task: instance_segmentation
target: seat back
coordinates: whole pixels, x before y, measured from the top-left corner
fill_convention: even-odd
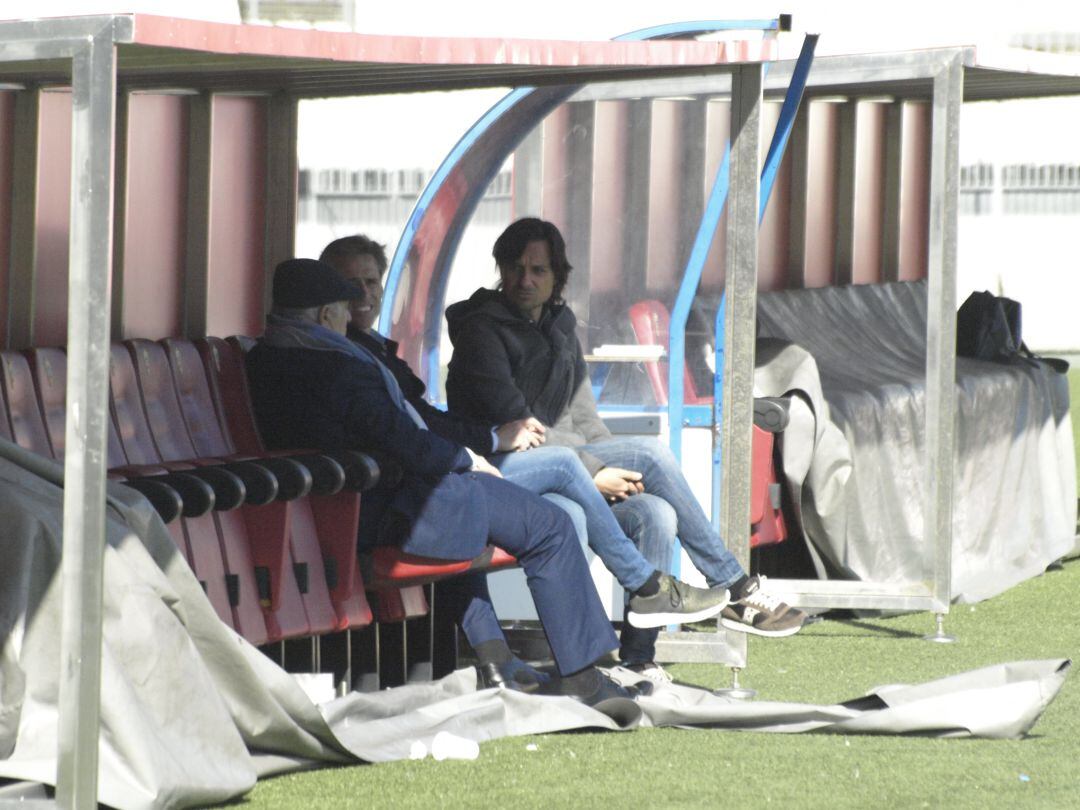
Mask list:
[[[155,342],[143,339],[136,339],[123,342],[132,358],[147,424],[154,443],[163,461],[180,461],[199,457],[188,433],[174,386],[172,374],[164,348]]]
[[[220,420],[233,440],[237,453],[262,453],[265,449],[254,419],[247,382],[244,354],[240,339],[235,337],[226,340],[219,338],[209,337],[194,342],[206,367],[208,383]]]
[[[4,395],[2,386],[0,386],[0,437],[9,441],[13,441],[12,429],[5,395]]]
[[[135,465],[150,465],[159,463],[163,460],[154,441],[144,412],[134,365],[128,348],[118,342],[110,347],[110,401],[113,417],[121,447],[128,463]]]
[[[638,302],[630,307],[629,314],[632,327],[639,345],[658,345],[666,348],[669,342],[670,316],[666,307],[662,302],[650,299]],[[645,368],[658,405],[668,405],[668,362],[665,360],[645,361]],[[699,396],[689,371],[684,365],[684,403],[689,404],[710,404],[713,398]]]
[[[225,424],[215,406],[206,369],[194,343],[185,339],[167,338],[160,342],[167,356],[181,413],[196,453],[201,456],[229,456],[236,453],[235,446]]]
[[[0,355],[2,370],[0,381],[7,407],[12,440],[24,449],[52,459],[55,458],[33,384],[33,378],[27,359],[21,354],[11,351],[2,351]]]
[[[66,436],[66,352],[59,348],[33,348],[24,351],[29,363],[51,447],[55,458],[59,460],[64,456]],[[107,467],[112,468],[124,466],[128,463],[121,446],[113,420],[110,414],[107,439]]]

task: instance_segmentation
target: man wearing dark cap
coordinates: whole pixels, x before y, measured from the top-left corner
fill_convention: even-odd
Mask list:
[[[403,470],[401,482],[391,490],[366,492],[358,539],[361,547],[394,542],[410,554],[448,560],[467,560],[479,555],[489,541],[516,556],[525,573],[560,676],[550,689],[594,705],[629,695],[592,666],[595,661],[618,645],[595,590],[571,522],[562,510],[502,479],[481,457],[427,429],[421,416],[408,404],[392,374],[365,349],[345,337],[349,316],[348,302],[364,292],[340,277],[332,267],[316,260],[292,259],[277,265],[273,285],[273,305],[264,335],[246,357],[255,414],[264,437],[272,447],[307,446],[330,450],[345,448],[376,451],[395,460]],[[460,611],[461,624],[474,648],[489,642],[506,645],[481,577],[474,577],[471,595]],[[502,672],[508,682],[517,678],[513,671]]]

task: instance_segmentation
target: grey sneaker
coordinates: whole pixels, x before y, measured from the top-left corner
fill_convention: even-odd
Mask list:
[[[793,635],[801,629],[807,617],[805,613],[784,603],[777,598],[761,591],[761,585],[765,577],[754,576],[749,579],[742,598],[729,604],[722,610],[720,622],[726,629],[769,637],[783,637]]]
[[[650,597],[637,596],[631,597],[626,617],[631,625],[638,628],[651,628],[674,624],[700,621],[718,615],[730,601],[728,591],[723,588],[704,589],[689,585],[668,575],[661,575],[659,583],[659,591]]]

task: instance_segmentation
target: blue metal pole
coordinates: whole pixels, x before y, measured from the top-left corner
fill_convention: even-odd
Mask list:
[[[392,257],[385,282],[385,290],[378,326],[388,334],[392,324],[392,314],[407,261],[420,224],[430,205],[452,172],[492,125],[535,92],[538,88],[524,87],[511,92],[492,107],[463,135],[436,171],[418,199]],[[668,24],[642,29],[615,37],[616,41],[687,38],[719,31],[739,30],[772,32],[790,30],[790,18],[785,14],[776,19],[734,20],[707,20]],[[428,380],[436,380],[439,363],[437,339],[428,334],[423,362],[429,371]],[[492,162],[499,165],[516,146],[515,142],[500,143],[497,155],[492,153]],[[446,252],[447,258],[435,272],[444,275],[449,273],[452,250]],[[445,284],[433,283],[431,290],[441,297],[445,290]],[[577,85],[563,89],[566,99],[577,90]],[[551,88],[540,89],[550,93]]]

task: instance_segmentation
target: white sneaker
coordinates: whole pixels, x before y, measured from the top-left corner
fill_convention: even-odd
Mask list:
[[[670,684],[674,680],[672,676],[656,662],[651,661],[646,663],[623,666],[624,668],[640,676],[658,684]]]

